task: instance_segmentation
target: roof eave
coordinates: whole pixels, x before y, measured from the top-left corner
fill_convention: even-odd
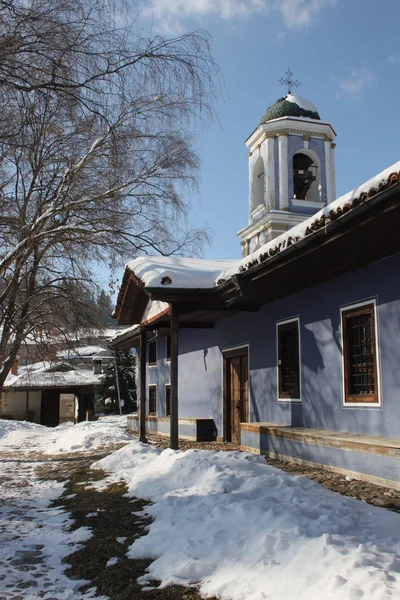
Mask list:
[[[400,218],[400,195],[400,182],[375,195],[342,216],[274,255],[231,278],[218,286],[218,296],[230,303],[239,293],[250,302],[255,298],[260,299],[260,293],[264,304],[273,301],[354,270],[400,251],[400,239],[397,234],[398,225]],[[356,237],[363,246],[359,248],[354,244],[356,250],[350,254],[346,245]],[[293,276],[296,272],[303,274],[302,279],[294,284]],[[376,231],[375,242],[371,244],[371,230]],[[312,276],[305,277],[303,272],[311,273],[310,266],[312,262]],[[323,254],[331,261],[330,265],[324,261]],[[315,251],[319,253],[319,262],[314,256]],[[283,280],[286,272],[286,284]],[[357,219],[357,227],[353,226]],[[376,243],[379,238],[382,243]]]

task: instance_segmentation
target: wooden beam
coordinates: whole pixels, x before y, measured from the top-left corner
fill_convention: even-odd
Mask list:
[[[142,330],[140,333],[140,385],[139,396],[140,400],[139,405],[139,441],[145,443],[147,442],[146,435],[146,369],[147,347],[147,338],[146,331]]]
[[[171,306],[170,326],[171,344],[171,359],[170,368],[171,396],[170,419],[170,447],[176,451],[179,447],[178,418],[178,347],[179,325],[179,316],[175,307]]]

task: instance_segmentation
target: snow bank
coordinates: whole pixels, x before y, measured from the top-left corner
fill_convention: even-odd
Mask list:
[[[131,441],[132,437],[127,432],[127,426],[126,417],[111,416],[102,418],[97,421],[89,422],[85,421],[75,425],[68,423],[63,424],[53,429],[48,441],[43,451],[47,454],[61,454],[69,452],[81,451],[109,446],[124,441]]]
[[[42,429],[42,426],[25,421],[20,421],[8,419],[0,418],[0,440],[5,437],[12,433],[15,433],[17,437],[19,433],[24,432],[32,432],[36,433],[38,429]]]
[[[31,451],[38,451],[51,455],[102,448],[126,441],[132,441],[132,436],[127,433],[127,421],[126,416],[110,416],[101,418],[97,421],[89,422],[82,422],[78,424],[65,423],[53,428],[26,422],[6,420],[0,419],[0,451],[12,446],[25,447]]]
[[[148,578],[142,578],[141,583],[160,579],[162,587],[173,583],[189,585],[199,582],[202,595],[232,600],[342,600],[398,598],[400,593],[400,569],[399,554],[400,516],[333,493],[305,478],[291,476],[267,465],[261,457],[237,452],[188,451],[184,452],[164,451],[138,443],[133,443],[92,465],[112,472],[111,479],[126,479],[130,495],[152,501],[146,512],[154,519],[146,536],[135,541],[127,553],[130,558],[153,558]]]

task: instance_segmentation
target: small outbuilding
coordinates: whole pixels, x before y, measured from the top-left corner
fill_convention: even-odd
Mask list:
[[[95,411],[94,399],[105,367],[113,358],[113,354],[107,347],[107,343],[94,339],[88,341],[83,338],[67,348],[58,348],[54,345],[53,352],[57,358],[50,362],[33,362],[29,359],[36,355],[34,345],[23,361],[15,361],[13,368],[6,380],[0,398],[0,417],[31,421],[48,426],[56,426],[66,421],[76,422],[92,418]]]

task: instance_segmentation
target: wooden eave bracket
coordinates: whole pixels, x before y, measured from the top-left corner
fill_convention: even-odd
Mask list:
[[[123,298],[120,305],[119,315],[117,313],[117,321],[118,325],[132,325],[136,323],[140,323],[149,301],[149,296],[144,288],[142,283],[135,277],[133,273],[130,273]]]
[[[230,280],[233,287],[229,298],[225,302],[226,308],[244,312],[257,312],[260,308],[261,304],[254,302],[254,300],[249,300],[249,288],[248,281],[240,274],[236,274]]]

